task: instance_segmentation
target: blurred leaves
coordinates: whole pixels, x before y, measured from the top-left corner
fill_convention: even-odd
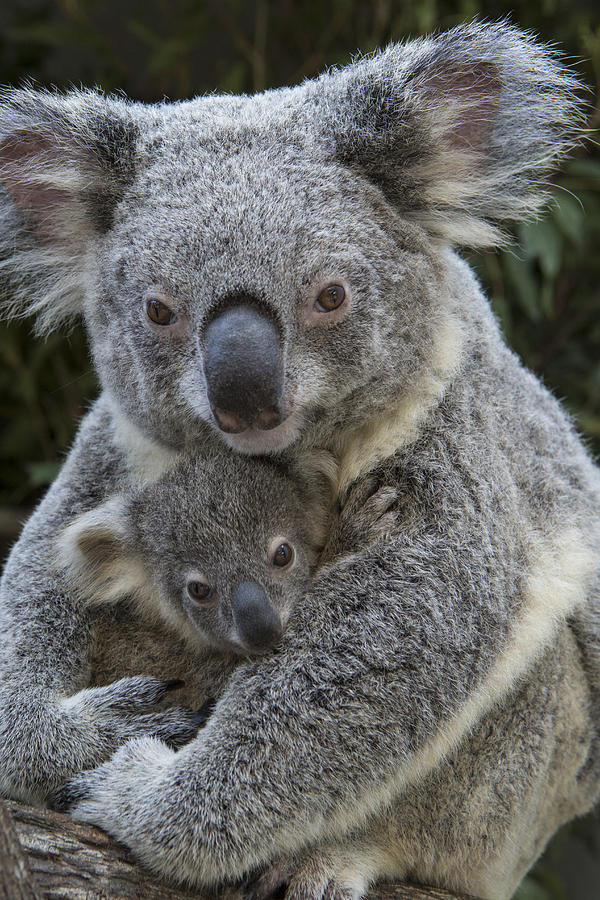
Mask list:
[[[548,872],[540,871],[523,879],[514,897],[514,900],[567,900],[567,895],[564,886],[559,878]]]
[[[95,375],[91,367],[83,334],[79,329],[69,336],[54,334],[44,341],[32,340],[29,323],[20,322],[0,329],[0,422],[0,458],[2,462],[2,478],[0,488],[0,503],[11,505],[31,504],[37,497],[40,488],[45,487],[53,480],[58,469],[60,457],[68,447],[75,429],[87,405],[94,397],[97,389]]]
[[[526,361],[565,402],[596,453],[600,450],[600,159],[579,157],[566,164],[559,176],[545,215],[536,221],[519,226],[515,233],[516,243],[499,254],[472,255],[471,261],[487,289],[508,341]]]

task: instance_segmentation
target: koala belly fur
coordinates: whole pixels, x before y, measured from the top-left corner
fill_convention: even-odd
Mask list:
[[[176,702],[197,709],[208,699],[218,698],[233,670],[240,661],[239,657],[215,653],[207,649],[205,653],[188,644],[161,622],[146,621],[136,608],[125,603],[114,606],[96,607],[91,611],[93,640],[90,655],[90,686],[102,686],[125,677],[137,675],[150,675],[162,679],[180,679],[183,683],[176,695]],[[171,696],[168,703],[175,702]]]

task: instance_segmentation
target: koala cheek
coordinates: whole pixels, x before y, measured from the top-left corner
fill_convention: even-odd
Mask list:
[[[281,623],[281,629],[283,635],[286,630],[292,611],[293,607],[292,603],[285,603],[278,606],[278,610]]]
[[[188,408],[198,417],[204,421],[212,423],[212,415],[208,398],[206,381],[200,362],[188,365],[178,381],[178,393],[184,407]]]
[[[218,609],[208,606],[204,608],[186,597],[182,604],[189,629],[189,635],[193,641],[205,646],[212,647],[222,645],[227,642],[227,626],[222,622]]]
[[[312,353],[300,361],[296,367],[292,361],[290,365],[290,402],[294,409],[299,411],[315,405],[330,405],[325,401],[329,398],[333,399],[338,393],[337,381],[326,362],[321,362],[316,354]]]

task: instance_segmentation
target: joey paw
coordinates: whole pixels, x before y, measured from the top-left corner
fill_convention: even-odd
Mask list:
[[[92,726],[97,733],[101,757],[113,752],[126,741],[134,737],[151,736],[159,738],[173,748],[181,747],[195,736],[199,727],[205,724],[212,708],[209,700],[197,712],[183,706],[159,707],[165,697],[185,685],[180,679],[163,680],[150,676],[134,676],[125,678],[104,686],[83,689],[63,701],[63,709],[77,721]]]
[[[329,542],[323,553],[321,562],[330,562],[340,556],[344,556],[366,549],[383,536],[393,531],[398,522],[400,512],[398,503],[399,493],[395,487],[388,485],[378,486],[378,482],[373,476],[369,476],[352,485],[346,494]]]

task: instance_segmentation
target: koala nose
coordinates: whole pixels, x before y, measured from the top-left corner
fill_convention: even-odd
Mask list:
[[[219,428],[227,433],[237,433],[253,425],[265,430],[276,427],[282,420],[281,412],[284,383],[283,357],[280,334],[277,325],[269,315],[244,295],[239,302],[226,308],[208,323],[204,335],[204,366],[209,402]]]
[[[243,582],[233,589],[231,600],[233,615],[240,639],[246,649],[252,652],[262,652],[268,650],[278,642],[283,632],[281,619],[269,601],[263,588],[257,582]]]

